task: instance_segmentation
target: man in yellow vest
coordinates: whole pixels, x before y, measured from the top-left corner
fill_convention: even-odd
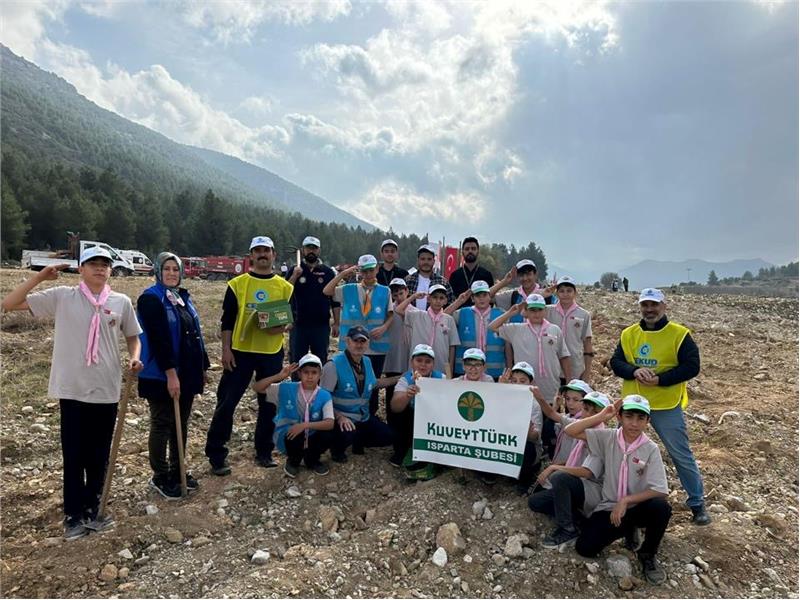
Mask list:
[[[217,403],[207,435],[205,451],[214,474],[222,476],[231,474],[231,468],[227,460],[228,450],[226,446],[231,436],[234,412],[254,375],[257,380],[279,373],[283,366],[283,348],[285,325],[263,327],[256,306],[270,302],[289,301],[294,286],[272,270],[276,255],[272,240],[265,236],[256,236],[250,243],[250,271],[230,280],[224,298],[221,325],[223,373],[217,391]],[[278,466],[272,459],[274,423],[277,407],[267,402],[265,392],[257,395],[258,413],[254,436],[257,464],[269,468]]]
[[[667,306],[663,292],[654,288],[645,288],[640,294],[639,303],[642,321],[623,330],[619,343],[611,360],[611,365],[615,374],[623,378],[622,397],[632,394],[638,394],[648,399],[651,410],[651,424],[663,442],[676,468],[682,485],[688,494],[687,505],[693,513],[693,522],[698,525],[707,525],[712,521],[705,509],[702,477],[690,447],[683,412],[688,403],[687,382],[698,374],[700,369],[699,349],[691,336],[689,329],[677,323],[669,321],[666,315]]]

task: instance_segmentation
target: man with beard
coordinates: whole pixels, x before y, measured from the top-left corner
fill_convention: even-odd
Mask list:
[[[457,297],[471,288],[473,281],[485,281],[491,289],[494,284],[494,278],[491,272],[477,264],[479,253],[479,245],[478,240],[474,237],[468,237],[463,240],[461,250],[464,264],[450,275],[449,282],[455,297]],[[473,305],[473,301],[471,297],[464,302],[463,307],[469,307]]]
[[[329,339],[331,335],[338,337],[340,320],[341,304],[323,293],[324,286],[335,277],[335,273],[319,259],[320,243],[319,238],[308,236],[303,240],[302,248],[303,259],[300,265],[295,266],[288,280],[294,287],[291,302],[294,314],[294,323],[290,333],[290,362],[295,363],[308,353],[316,355],[324,365],[327,359]],[[333,309],[333,324],[332,329],[330,322],[331,309]],[[298,376],[294,372],[293,379]]]
[[[389,287],[392,280],[398,278],[405,279],[408,275],[408,271],[397,265],[397,261],[399,254],[397,242],[392,239],[387,239],[382,242],[380,251],[381,253],[382,264],[377,273],[377,279],[379,284]]]
[[[222,476],[231,474],[231,468],[227,460],[228,450],[226,446],[231,436],[234,412],[255,373],[257,381],[280,372],[283,366],[283,336],[286,325],[261,328],[254,318],[255,306],[264,302],[289,301],[294,287],[282,277],[273,273],[273,264],[276,255],[273,242],[268,236],[256,236],[250,243],[250,271],[229,280],[224,300],[221,325],[223,373],[217,391],[217,403],[207,435],[205,451],[215,475]],[[272,459],[274,423],[277,407],[266,400],[266,394],[259,393],[258,398],[258,413],[254,436],[257,465],[269,468],[278,466]]]
[[[417,255],[417,271],[407,277],[406,279],[409,295],[418,292],[423,292],[426,296],[418,298],[415,302],[415,307],[421,310],[426,310],[428,305],[428,290],[435,285],[439,285],[444,286],[447,299],[446,304],[453,302],[454,298],[453,291],[448,281],[441,276],[433,272],[433,268],[435,263],[435,251],[431,245],[424,244],[418,248]]]

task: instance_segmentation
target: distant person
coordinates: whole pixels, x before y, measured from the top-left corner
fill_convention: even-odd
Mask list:
[[[378,283],[385,286],[389,286],[392,280],[398,278],[404,279],[409,275],[408,271],[397,265],[397,261],[399,254],[398,245],[396,241],[392,239],[387,239],[382,242],[380,251],[382,262],[377,274],[377,279]]]
[[[616,279],[615,278],[612,282],[611,291],[613,292],[617,292],[619,288],[619,281]]]
[[[629,290],[629,281],[627,277],[624,277],[622,281],[623,287],[625,292],[628,292]]]
[[[446,304],[451,303],[454,299],[454,295],[449,282],[440,275],[433,272],[433,268],[435,261],[435,251],[431,245],[424,244],[418,248],[416,270],[406,278],[409,294],[413,294],[417,292],[422,292],[422,295],[417,297],[415,304],[416,308],[422,310],[426,310],[428,303],[428,290],[434,285],[439,285],[444,287],[446,295]]]
[[[286,262],[284,261],[281,266],[280,269],[281,272],[284,277],[287,275],[288,271],[288,267]]]
[[[320,240],[312,236],[306,236],[302,244],[302,259],[300,264],[294,267],[288,280],[294,287],[291,302],[294,312],[294,321],[290,334],[290,361],[296,363],[309,352],[317,357],[324,363],[327,359],[330,337],[339,337],[341,304],[323,292],[325,285],[336,277],[333,270],[320,260]],[[333,324],[331,327],[331,311],[333,315]],[[293,372],[293,378],[297,377],[299,373]]]
[[[471,289],[472,282],[479,281],[485,281],[490,289],[494,284],[495,280],[493,274],[488,270],[478,264],[479,248],[478,240],[474,237],[467,237],[462,241],[461,251],[464,264],[459,268],[452,272],[449,278],[449,282],[454,296],[456,297]],[[464,307],[469,307],[473,305],[473,301],[471,297],[467,297],[463,304]]]
[[[231,435],[235,410],[253,378],[262,379],[280,372],[283,366],[285,325],[262,328],[255,318],[257,305],[267,301],[289,301],[294,287],[272,270],[276,255],[273,242],[268,236],[257,236],[252,239],[250,246],[250,271],[231,279],[228,283],[222,307],[221,327],[223,372],[217,390],[217,404],[208,430],[205,451],[214,474],[220,476],[229,475],[232,471],[227,459],[229,451],[226,446]],[[275,405],[266,401],[266,394],[258,393],[258,412],[254,437],[257,465],[267,468],[277,467],[277,463],[272,459]]]
[[[55,328],[48,396],[59,400],[63,482],[64,539],[71,540],[86,536],[90,530],[101,531],[114,525],[110,517],[98,518],[99,503],[106,472],[121,390],[121,370],[118,340],[121,334],[125,339],[129,355],[128,368],[131,377],[141,369],[139,336],[141,330],[129,297],[111,290],[108,284],[111,275],[112,257],[108,251],[98,246],[83,250],[79,260],[80,282],[78,286],[57,286],[31,293],[41,282],[57,280],[60,272],[69,265],[49,265],[13,289],[2,301],[2,311],[29,310],[36,319],[55,319]]]
[[[622,331],[619,342],[611,359],[611,366],[615,374],[623,379],[622,395],[637,394],[648,399],[652,426],[661,439],[675,466],[682,485],[688,496],[686,503],[693,513],[693,522],[698,525],[707,525],[712,521],[705,508],[703,480],[690,446],[683,411],[688,404],[687,382],[700,372],[700,354],[688,328],[667,319],[667,306],[663,292],[654,288],[646,288],[640,292],[639,303],[642,320]]]

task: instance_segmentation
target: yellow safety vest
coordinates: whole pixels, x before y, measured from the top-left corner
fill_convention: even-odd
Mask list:
[[[621,334],[621,344],[627,362],[639,368],[648,368],[657,374],[663,373],[678,366],[678,351],[686,335],[690,333],[689,329],[679,324],[670,321],[663,329],[655,331],[644,330],[639,323],[626,328]],[[643,385],[635,380],[623,380],[622,391],[623,397],[632,394],[639,394],[648,399],[652,410],[668,410],[680,405],[683,409],[688,405],[687,382],[664,387]]]
[[[293,286],[280,275],[267,279],[253,277],[248,272],[230,280],[228,284],[236,296],[238,305],[238,312],[232,336],[232,348],[239,351],[267,354],[274,354],[280,351],[283,345],[283,334],[268,333],[265,329],[259,329],[257,316],[254,306],[262,302],[284,300],[288,301],[293,292]]]

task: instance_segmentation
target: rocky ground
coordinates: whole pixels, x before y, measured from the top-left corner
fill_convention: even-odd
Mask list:
[[[111,509],[118,523],[115,530],[67,543],[61,540],[61,467],[58,405],[46,396],[53,324],[37,322],[24,313],[2,317],[2,403],[1,460],[2,594],[7,597],[747,597],[798,597],[798,305],[797,300],[685,295],[675,297],[669,311],[675,319],[691,327],[702,352],[703,372],[690,384],[689,433],[704,476],[714,524],[705,528],[692,527],[675,471],[667,461],[674,515],[660,552],[670,580],[658,589],[644,584],[633,556],[617,543],[595,560],[543,549],[540,543],[551,527],[545,518],[532,514],[508,482],[488,487],[472,477],[462,481],[453,470],[431,481],[410,484],[387,462],[388,450],[369,451],[321,477],[305,472],[292,482],[278,469],[267,471],[253,464],[252,437],[256,414],[254,398],[244,398],[237,413],[231,446],[233,475],[221,479],[210,474],[203,456],[204,435],[213,411],[216,380],[196,403],[190,425],[188,461],[202,488],[182,502],[166,502],[147,489],[149,470],[146,449],[148,414],[145,402],[135,399],[128,414],[112,492]],[[618,395],[620,382],[601,364],[610,356],[621,329],[636,318],[636,296],[586,290],[580,302],[594,313],[595,383],[599,390]],[[188,282],[202,314],[213,363],[220,349],[217,325],[224,283]],[[115,287],[135,298],[150,281],[134,278],[114,280]],[[4,269],[0,281],[2,295],[29,273]],[[75,284],[77,276],[64,276],[64,282]]]

